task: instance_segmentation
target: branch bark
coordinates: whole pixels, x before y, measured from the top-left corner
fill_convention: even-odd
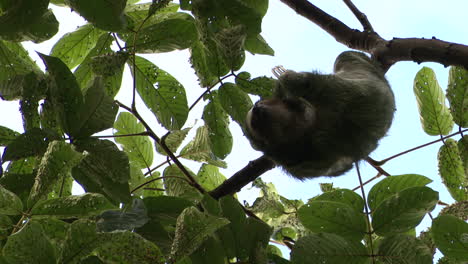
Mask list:
[[[361,31],[356,29],[352,29],[337,19],[306,0],[280,0],[285,4],[302,16],[306,18],[320,27],[332,36],[339,42],[350,48],[363,51],[372,54],[374,58],[380,62],[385,70],[389,68],[398,61],[412,61],[417,63],[428,62],[435,62],[440,63],[445,66],[461,66],[468,69],[468,46],[460,44],[440,40],[434,37],[432,39],[416,38],[394,38],[391,40],[386,40],[379,36],[377,32]]]

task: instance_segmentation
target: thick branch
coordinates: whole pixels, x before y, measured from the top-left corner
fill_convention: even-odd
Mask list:
[[[405,39],[399,38],[395,38],[389,41],[382,38],[376,33],[372,32],[364,32],[352,29],[337,19],[325,12],[306,0],[280,0],[301,15],[322,28],[332,36],[339,42],[353,49],[364,51],[373,55],[375,59],[382,63],[385,70],[397,62],[402,61],[413,61],[418,63],[427,62],[435,62],[440,63],[445,66],[451,65],[464,67],[468,70],[468,46],[439,40],[435,38],[429,39],[409,38]]]
[[[213,198],[218,199],[224,196],[233,194],[237,192],[246,185],[254,180],[265,172],[275,167],[276,166],[274,162],[266,157],[267,156],[263,156],[253,161],[250,161],[248,165],[233,175],[210,193]]]

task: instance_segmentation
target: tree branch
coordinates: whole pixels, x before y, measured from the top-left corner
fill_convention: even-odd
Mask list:
[[[350,48],[370,53],[381,63],[385,71],[398,61],[413,61],[418,63],[427,62],[433,62],[440,63],[445,66],[461,66],[468,69],[468,46],[444,41],[434,38],[430,39],[418,38],[395,38],[387,41],[374,32],[369,32],[352,29],[334,17],[325,12],[306,0],[282,0],[280,1],[289,6],[299,14],[317,25],[327,32],[339,42]],[[366,27],[364,22],[363,26]]]
[[[274,162],[265,156],[262,156],[254,161],[250,161],[248,165],[239,171],[237,172],[215,189],[210,192],[210,194],[213,198],[218,199],[224,196],[233,194],[237,192],[246,185],[254,180],[265,172],[272,169],[276,166]]]

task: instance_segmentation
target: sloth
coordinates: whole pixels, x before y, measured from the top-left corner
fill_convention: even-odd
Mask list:
[[[395,109],[394,95],[379,65],[362,52],[347,51],[340,54],[335,61],[333,74],[322,74],[315,72],[296,72],[277,68],[273,70],[278,78],[273,96],[256,102],[246,117],[246,135],[255,149],[259,150],[292,176],[301,180],[322,176],[339,176],[351,169],[354,163],[367,157],[377,146],[380,139],[385,136],[392,122]]]

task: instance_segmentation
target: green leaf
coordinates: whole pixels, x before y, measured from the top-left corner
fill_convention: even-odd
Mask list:
[[[298,214],[299,219],[304,226],[314,233],[322,232],[333,233],[347,239],[358,241],[362,240],[367,231],[366,219],[362,212],[358,211],[344,203],[329,201],[318,201],[314,200],[299,209]]]
[[[37,43],[49,39],[57,33],[58,29],[58,23],[52,11],[47,9],[50,0],[24,0],[15,3],[8,6],[4,5],[0,18],[0,35],[2,39],[18,42],[26,41],[30,40]]]
[[[204,126],[198,128],[194,139],[187,144],[180,152],[180,156],[184,158],[200,162],[205,162],[219,167],[226,168],[227,164],[223,161],[218,158],[212,153],[210,144],[209,137],[208,129]]]
[[[29,208],[39,200],[46,197],[47,193],[51,192],[54,183],[61,179],[70,172],[72,168],[78,164],[83,159],[83,155],[75,150],[71,145],[61,141],[52,141],[49,145],[38,167],[34,185],[33,186],[28,201]]]
[[[147,216],[147,211],[142,200],[136,197],[132,202],[131,208],[126,208],[119,210],[110,210],[103,212],[99,216],[97,220],[97,227],[100,232],[111,232],[117,230],[133,230],[146,224],[150,220]]]
[[[125,12],[126,16],[131,18],[131,22],[135,22],[133,24],[133,28],[138,28],[148,16],[152,3],[144,3],[140,4],[127,5]],[[175,13],[179,10],[179,5],[175,3],[166,3],[168,4],[164,7],[158,9],[156,13],[160,14],[163,13]],[[158,18],[150,17],[149,20],[150,21]],[[143,26],[147,25],[148,19]],[[129,2],[128,0],[127,3]]]
[[[198,183],[207,191],[211,191],[217,187],[227,179],[223,174],[219,172],[219,168],[215,166],[208,164],[203,164],[200,169],[198,173],[196,178]]]
[[[130,193],[128,184],[130,171],[128,158],[126,154],[118,149],[114,143],[108,140],[100,140],[91,138],[74,142],[77,147],[80,151],[85,151],[89,154],[72,170],[72,177],[88,192],[92,192],[104,194],[112,203],[117,204],[121,202],[126,202],[130,201]]]
[[[222,159],[226,158],[227,155],[231,152],[233,143],[233,139],[231,133],[229,129],[229,119],[227,114],[222,107],[219,101],[218,95],[215,93],[211,93],[209,103],[205,106],[202,117],[208,129],[209,133],[209,139],[211,144],[211,148],[214,155]]]
[[[235,121],[243,128],[245,124],[245,119],[249,110],[252,108],[253,104],[248,94],[243,91],[236,85],[232,83],[224,83],[219,89],[219,96],[220,102],[223,108],[231,117]]]
[[[352,208],[357,212],[363,212],[364,208],[364,200],[356,193],[350,190],[346,189],[338,189],[336,190],[327,192],[320,195],[314,198],[313,197],[313,201],[326,201],[339,202],[347,205]]]
[[[421,187],[412,187],[399,192],[383,201],[372,213],[372,225],[374,230],[377,235],[382,236],[406,232],[417,226],[428,212],[432,211],[438,201],[439,193],[427,187],[423,186]]]
[[[95,46],[99,38],[104,32],[96,28],[90,24],[85,24],[74,31],[68,33],[64,35],[56,42],[51,51],[50,55],[59,58],[66,64],[68,68],[72,69],[81,63]]]
[[[173,262],[175,262],[186,256],[191,254],[207,239],[217,230],[223,226],[227,225],[229,222],[227,219],[214,216],[200,212],[194,207],[189,207],[182,212],[178,218],[176,228],[174,240],[171,251],[170,258]]]
[[[249,251],[249,262],[254,263],[267,263],[267,248],[270,238],[272,234],[272,228],[264,222],[251,217],[247,218],[246,227],[245,231],[247,235],[247,238],[245,242],[246,246]]]
[[[0,185],[17,195],[21,200],[25,204],[26,203],[33,185],[34,184],[35,174],[31,173],[14,173],[15,169],[11,169],[12,167],[16,167],[16,164],[21,163],[24,165],[24,168],[31,165],[27,163],[22,161],[14,161],[16,162],[11,162],[9,167],[9,171],[5,173],[0,179]]]
[[[0,97],[6,100],[16,100],[22,98],[23,90],[25,84],[24,80],[26,75],[32,72],[36,73],[38,75],[42,75],[42,72],[34,61],[30,58],[28,53],[20,43],[9,42],[0,40]]]
[[[424,176],[416,174],[408,174],[404,175],[399,175],[387,177],[376,184],[372,188],[369,192],[368,197],[368,203],[371,210],[373,211],[384,201],[388,198],[403,190],[413,187],[417,187],[424,186],[432,182],[432,180]]]
[[[466,178],[468,181],[468,135],[464,135],[458,142],[458,148],[460,153],[460,157],[463,163],[465,171]]]
[[[201,87],[210,87],[214,85],[218,82],[218,77],[223,76],[229,72],[229,67],[221,60],[221,56],[215,43],[209,40],[206,40],[207,44],[200,41],[195,41],[190,48],[190,61],[195,72],[199,79]]]
[[[106,263],[122,263],[161,264],[165,263],[163,254],[155,244],[145,239],[136,233],[128,231],[121,232],[104,233],[104,237],[109,241],[113,241],[110,243],[106,243],[98,249],[98,256]]]
[[[225,255],[223,247],[219,240],[213,237],[209,237],[190,257],[192,263],[201,263],[220,264],[224,264],[226,263],[225,259]]]
[[[185,128],[181,130],[175,130],[171,131],[168,135],[161,139],[165,142],[166,146],[170,149],[172,153],[175,153],[182,143],[191,129],[191,127],[187,128]],[[156,151],[161,154],[167,156],[167,154],[162,148],[159,144],[156,144]]]
[[[274,50],[270,47],[263,37],[259,34],[255,36],[250,36],[246,39],[245,44],[245,49],[253,54],[258,54],[269,55],[274,56],[275,54]]]
[[[4,126],[0,126],[0,146],[6,146],[13,142],[13,141],[21,134]]]
[[[96,225],[95,221],[84,219],[80,219],[73,222],[70,227],[66,239],[63,243],[63,248],[61,257],[59,263],[80,263],[81,259],[89,254],[105,241],[102,237],[102,235],[96,232]]]
[[[134,70],[136,71],[135,74],[137,90],[147,107],[154,113],[160,124],[170,130],[179,129],[184,125],[188,115],[188,109],[187,100],[184,87],[172,76],[159,68],[151,62],[141,57],[135,57],[135,69],[133,65],[129,65],[132,69],[132,75]]]
[[[444,145],[440,149],[438,155],[438,162],[439,172],[441,176],[443,182],[449,191],[451,195],[455,200],[459,201],[463,201],[468,200],[468,177],[465,173],[465,170],[463,162],[461,158],[459,149],[456,140],[450,139],[445,140]]]
[[[34,128],[20,135],[12,142],[7,146],[4,152],[2,159],[5,161],[17,160],[23,158],[31,156],[42,155],[46,150],[50,142],[53,140],[59,139],[59,136],[53,131],[47,130],[43,130],[38,128]]]
[[[250,79],[251,75],[247,72],[240,72],[236,77],[235,81],[239,88],[247,93],[260,96],[262,98],[267,98],[272,96],[276,85],[276,80],[265,76],[252,79]]]
[[[170,196],[174,196],[184,198],[188,200],[194,201],[198,201],[202,199],[202,194],[195,188],[189,184],[188,179],[176,165],[172,165],[165,168],[163,176],[164,178],[164,184],[166,193]],[[191,173],[192,177],[196,178],[194,174],[189,169],[189,173]]]
[[[79,119],[75,120],[75,131],[71,134],[76,138],[85,138],[93,134],[107,129],[112,127],[119,107],[110,96],[107,95],[104,90],[104,86],[102,78],[96,77],[93,83],[87,90],[84,103],[80,109],[78,115]]]
[[[334,263],[361,264],[368,263],[369,261],[368,253],[364,245],[363,245],[358,241],[351,241],[334,234],[319,233],[306,236],[299,239],[295,244],[291,252],[291,262],[295,264],[310,264],[312,259],[314,263]]]
[[[443,215],[438,217],[433,221],[431,230],[434,241],[437,247],[445,256],[454,258],[463,261],[468,261],[468,241],[467,237],[468,231],[468,223],[451,215]]]
[[[21,230],[9,237],[3,249],[3,257],[7,260],[9,264],[25,264],[30,263],[45,264],[56,263],[56,257],[54,249],[48,238],[47,238],[41,225],[34,221],[29,221]]]
[[[229,224],[223,227],[217,232],[223,242],[228,257],[232,258],[237,257],[240,259],[244,259],[248,257],[250,248],[248,246],[247,242],[248,234],[245,232],[247,224],[247,219],[243,210],[238,200],[231,196],[226,196],[221,198],[219,202],[222,212],[222,216],[228,219],[230,222]]]
[[[102,34],[99,38],[96,44],[92,50],[88,54],[81,64],[77,68],[74,72],[77,81],[82,89],[82,90],[90,85],[90,83],[96,76],[92,69],[93,58],[97,56],[113,53],[111,46],[114,40],[111,34]],[[114,97],[120,88],[120,84],[122,76],[123,65],[121,71],[116,71],[114,77],[105,77],[106,92],[109,96]]]
[[[108,77],[114,76],[116,72],[122,71],[123,67],[130,55],[126,52],[113,52],[111,53],[92,57],[91,61],[91,65],[93,72],[99,76]]]
[[[79,86],[74,76],[69,69],[60,59],[42,54],[39,53],[39,55],[47,66],[47,69],[54,83],[49,89],[50,95],[49,99],[50,99],[56,110],[63,129],[69,135],[75,135],[79,133],[76,120],[81,120],[79,112],[85,102]]]
[[[468,127],[468,71],[462,67],[452,66],[449,72],[449,79],[447,91],[447,98],[450,104],[450,109],[455,123],[462,127]]]
[[[115,208],[103,195],[94,193],[88,193],[81,195],[77,195],[40,201],[31,209],[31,214],[36,217],[54,217],[62,219],[73,218],[81,218],[95,216],[101,213],[102,211]]]
[[[123,146],[123,149],[127,154],[131,162],[135,164],[139,169],[149,168],[153,162],[153,151],[152,144],[148,136],[140,135],[135,135],[133,136],[116,137],[115,141]],[[143,125],[131,114],[127,112],[123,112],[119,114],[119,115],[114,125],[115,130],[114,133],[115,136],[127,135],[131,135],[141,133],[146,131]]]
[[[135,47],[137,53],[155,53],[168,52],[176,50],[188,49],[198,37],[193,17],[185,13],[164,13],[162,14],[156,14],[153,19],[145,23],[145,25],[138,33],[135,39],[134,34],[124,34],[120,36],[126,41],[127,47]]]
[[[451,132],[453,125],[453,121],[450,112],[445,103],[446,98],[445,98],[444,93],[438,83],[434,72],[431,68],[423,67],[417,74],[414,80],[414,84],[413,88],[417,101],[420,115],[421,123],[425,132],[430,135],[446,135]]]
[[[23,204],[19,197],[14,193],[6,189],[1,185],[0,186],[0,214],[7,215],[19,215],[22,213],[23,209]]]
[[[245,60],[244,41],[245,43],[246,36],[245,29],[239,25],[234,27],[224,28],[214,34],[214,39],[219,49],[221,55],[223,59],[226,64],[231,70],[235,71],[239,70],[242,66]]]
[[[116,32],[125,28],[127,23],[126,19],[123,13],[127,0],[116,0],[112,1],[102,0],[95,0],[91,1],[81,0],[65,0],[65,3],[82,16],[88,21],[92,23],[97,27],[103,30]]]
[[[382,263],[409,263],[428,264],[432,264],[433,255],[428,247],[422,241],[415,238],[415,237],[404,234],[396,234],[383,238],[383,240],[379,242],[376,254],[377,255],[376,259],[382,261]]]

